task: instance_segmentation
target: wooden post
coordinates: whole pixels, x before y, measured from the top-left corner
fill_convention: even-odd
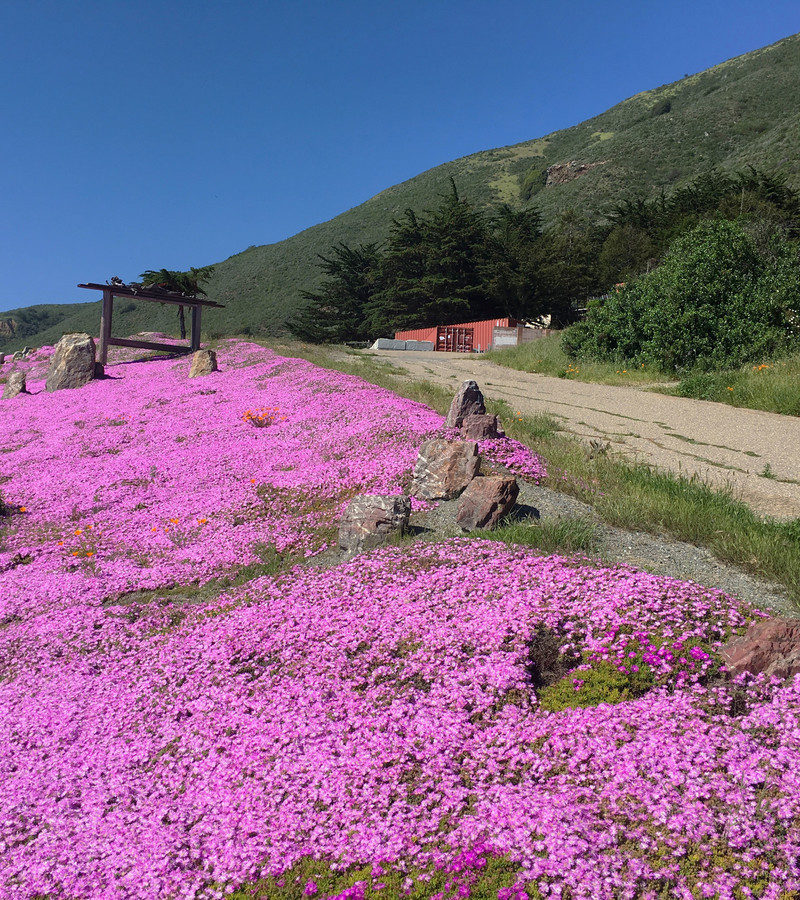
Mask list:
[[[98,356],[98,361],[101,365],[105,365],[107,361],[108,347],[108,342],[110,337],[113,308],[113,293],[109,290],[104,290],[103,295],[101,311],[101,323]]]
[[[198,305],[192,306],[191,325],[191,350],[194,352],[200,349],[201,335],[201,312],[202,308]]]

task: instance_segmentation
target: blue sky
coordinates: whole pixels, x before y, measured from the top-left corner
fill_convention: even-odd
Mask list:
[[[641,90],[657,86],[800,31],[798,0],[762,2],[513,2],[509,0],[404,2],[178,0],[1,0],[0,5],[0,222],[0,309],[47,302],[96,299],[75,284],[119,275],[129,281],[147,268],[185,268],[213,263],[251,245],[277,241],[360,203],[382,189],[440,163],[476,151],[530,139],[576,123]]]

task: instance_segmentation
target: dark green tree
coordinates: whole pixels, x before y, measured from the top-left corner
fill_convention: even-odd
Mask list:
[[[301,339],[316,343],[368,340],[371,334],[370,325],[366,318],[366,308],[374,292],[379,270],[380,250],[376,243],[363,244],[353,248],[343,243],[335,244],[328,256],[319,255],[319,265],[326,277],[319,290],[302,292],[307,304],[305,308],[289,322],[290,331]]]
[[[506,204],[490,219],[488,243],[489,254],[484,273],[487,294],[491,301],[494,315],[502,314],[521,320],[534,318],[547,311],[539,287],[538,244],[542,235],[540,214],[533,208],[516,210]]]
[[[549,311],[555,327],[562,327],[576,320],[578,309],[584,306],[586,299],[597,290],[599,283],[597,268],[598,242],[599,236],[598,229],[583,215],[571,209],[566,209],[560,216],[555,226],[547,231],[539,243],[535,263],[537,270],[537,297],[543,308]]]

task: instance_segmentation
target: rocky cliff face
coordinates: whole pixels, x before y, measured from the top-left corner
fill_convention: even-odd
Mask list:
[[[590,163],[579,163],[573,160],[569,162],[551,165],[546,169],[546,178],[545,187],[550,187],[566,183],[579,177],[594,168],[605,164],[606,161],[601,161]]]
[[[0,319],[0,337],[13,337],[16,333],[16,322],[11,318],[7,318],[5,319]]]

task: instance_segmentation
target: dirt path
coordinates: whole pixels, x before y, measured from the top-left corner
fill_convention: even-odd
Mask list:
[[[405,370],[411,379],[423,379],[455,389],[465,379],[476,379],[487,398],[506,400],[514,410],[524,414],[544,412],[557,418],[563,430],[589,440],[603,440],[629,456],[672,471],[700,475],[718,485],[730,485],[735,494],[758,511],[783,519],[800,517],[800,418],[731,407],[724,404],[673,397],[631,388],[592,384],[506,369],[479,357],[435,352],[371,351],[374,355]]]

